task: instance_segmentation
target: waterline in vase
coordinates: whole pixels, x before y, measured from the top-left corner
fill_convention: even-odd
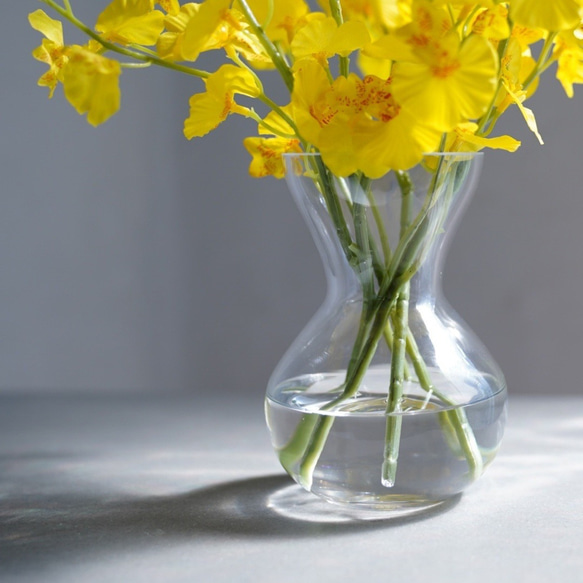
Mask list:
[[[358,395],[329,410],[321,410],[338,395],[345,377],[345,371],[298,377],[280,384],[266,400],[266,413],[274,447],[279,452],[281,464],[297,482],[301,484],[299,446],[294,444],[303,425],[307,436],[320,417],[333,417],[333,424],[320,457],[314,470],[310,491],[329,501],[382,509],[427,506],[454,496],[463,490],[478,477],[472,475],[451,421],[455,409],[427,396],[416,381],[408,381],[404,388],[404,397],[399,414],[402,419],[401,439],[395,484],[390,487],[383,484],[380,468],[383,461],[383,438],[387,421],[386,408],[386,382],[388,371],[385,366],[373,366],[367,373]],[[502,437],[506,414],[506,388],[494,385],[496,379],[487,377],[447,380],[440,371],[431,371],[436,390],[459,395],[460,406],[473,432],[485,467],[494,459]]]

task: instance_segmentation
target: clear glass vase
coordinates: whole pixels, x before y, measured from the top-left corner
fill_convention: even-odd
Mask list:
[[[329,501],[357,508],[404,513],[434,506],[458,494],[477,479],[496,455],[503,433],[506,416],[506,387],[503,375],[483,344],[457,315],[442,295],[441,278],[446,246],[475,186],[481,163],[481,154],[451,153],[425,156],[423,163],[407,172],[392,172],[374,181],[358,174],[347,178],[333,177],[317,154],[286,155],[287,181],[296,202],[311,231],[323,261],[328,287],[324,302],[278,364],[269,382],[266,399],[266,416],[274,447],[285,470],[304,488]]]

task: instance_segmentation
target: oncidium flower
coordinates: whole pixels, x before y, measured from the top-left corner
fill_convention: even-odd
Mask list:
[[[146,46],[155,44],[164,27],[164,14],[160,11],[154,9],[154,0],[113,0],[99,16],[95,27],[97,31],[101,33],[106,40],[123,45],[127,45],[133,43]]]
[[[274,176],[276,178],[283,178],[285,174],[285,170],[283,154],[292,153],[301,153],[302,150],[299,139],[289,139],[278,137],[269,138],[257,137],[249,137],[244,140],[244,145],[252,157],[252,161],[249,168],[250,174],[254,177]]]
[[[169,14],[175,15],[179,12],[180,8],[180,4],[178,0],[157,0],[156,4],[160,6],[163,10]]]
[[[96,126],[101,124],[119,110],[120,101],[119,77],[121,73],[120,63],[79,46],[71,46],[68,51],[68,61],[63,70],[63,84],[65,96],[80,114],[87,113],[87,119],[90,124]]]
[[[515,152],[520,147],[521,143],[517,140],[508,135],[489,138],[478,135],[478,124],[471,122],[466,122],[458,125],[448,136],[446,148],[451,151],[478,151],[484,148],[499,149],[511,152]]]
[[[270,39],[285,49],[289,49],[295,35],[299,29],[307,23],[307,18],[309,14],[309,7],[304,0],[247,0],[247,4],[263,28]],[[239,2],[235,0],[234,7],[238,7]]]
[[[217,127],[232,113],[247,116],[251,114],[250,109],[235,103],[234,96],[238,94],[254,97],[260,95],[261,91],[256,82],[254,75],[249,71],[234,65],[227,64],[223,66],[206,80],[206,92],[193,95],[190,100],[190,115],[184,123],[184,135],[189,139],[196,137],[202,137]]]
[[[423,52],[423,58],[416,62],[399,62],[394,65],[392,74],[394,94],[404,108],[415,116],[441,131],[450,131],[460,122],[479,118],[486,110],[494,96],[497,84],[498,61],[491,44],[480,36],[472,36],[461,42],[456,32],[452,32],[440,40],[434,52]]]
[[[545,30],[554,32],[562,30],[572,29],[579,25],[583,17],[583,0],[512,0],[510,3],[510,14],[513,21],[519,24],[532,28],[540,28]]]
[[[297,33],[291,45],[292,53],[297,60],[307,57],[313,57],[325,65],[328,59],[336,55],[345,57],[354,51],[370,42],[370,37],[365,25],[358,21],[348,21],[339,26],[333,17],[314,19]]]
[[[61,22],[52,19],[40,9],[29,15],[31,26],[45,35],[41,46],[33,51],[33,56],[49,65],[49,70],[39,78],[39,85],[49,87],[49,97],[53,96],[57,84],[61,82],[67,99],[81,115],[87,113],[87,119],[90,124],[95,126],[104,122],[119,109],[120,102],[119,77],[121,73],[121,67],[118,61],[107,58],[91,50],[96,45],[90,44],[85,47],[74,45],[68,46],[64,45],[62,26]]]
[[[184,37],[184,33],[189,23],[195,16],[200,8],[200,4],[192,3],[187,3],[179,8],[178,13],[173,13],[166,16],[164,23],[165,31],[157,38],[156,48],[157,52],[162,58],[175,61],[183,60],[182,46]]]
[[[371,177],[381,176],[391,168],[410,168],[421,160],[423,152],[435,149],[439,142],[440,134],[438,130],[422,125],[411,115],[402,109],[393,96],[390,82],[371,76],[366,77],[362,80],[352,73],[348,78],[340,77],[331,84],[323,67],[315,60],[308,59],[301,62],[296,69],[292,106],[294,118],[302,136],[319,149],[326,164],[337,175],[346,176],[360,170]]]
[[[64,44],[62,23],[49,17],[43,10],[39,9],[29,15],[29,22],[34,29],[42,33],[45,37],[42,41],[42,45],[33,51],[34,58],[49,65],[49,70],[42,75],[38,82],[38,86],[45,86],[49,88],[49,98],[52,98],[57,85],[61,69],[67,61]]]

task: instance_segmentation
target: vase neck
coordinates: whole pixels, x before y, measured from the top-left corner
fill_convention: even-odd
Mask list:
[[[349,298],[365,294],[368,286],[374,285],[377,290],[384,280],[410,281],[410,304],[425,302],[440,296],[441,278],[446,251],[458,221],[470,200],[479,173],[481,158],[463,154],[435,158],[432,165],[414,168],[407,172],[390,173],[379,179],[371,181],[360,177],[336,178],[329,174],[298,172],[297,165],[292,165],[294,172],[288,172],[288,183],[299,208],[310,229],[322,258],[327,279],[329,296]],[[304,164],[310,165],[313,161],[308,158]]]

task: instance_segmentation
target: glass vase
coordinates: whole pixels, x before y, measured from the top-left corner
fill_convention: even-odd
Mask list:
[[[506,418],[507,389],[500,369],[482,343],[452,309],[443,296],[441,282],[446,246],[475,186],[481,165],[481,155],[468,152],[426,155],[422,164],[406,172],[393,172],[374,180],[358,174],[343,179],[332,175],[318,154],[286,155],[287,182],[322,257],[328,288],[322,305],[279,362],[269,381],[266,399],[266,417],[275,450],[284,468],[300,486],[328,501],[361,509],[400,513],[414,512],[445,502],[472,484],[493,460],[500,445]]]

